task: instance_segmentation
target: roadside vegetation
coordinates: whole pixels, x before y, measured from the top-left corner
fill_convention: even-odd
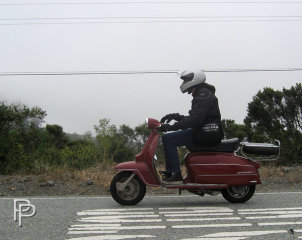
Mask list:
[[[0,174],[4,175],[19,174],[44,174],[56,172],[68,173],[73,172],[80,175],[85,173],[85,169],[97,168],[106,171],[116,163],[132,160],[135,154],[140,151],[149,134],[146,125],[142,124],[134,128],[124,125],[118,127],[110,123],[109,119],[103,118],[94,126],[95,137],[88,134],[81,136],[70,135],[64,132],[62,126],[45,124],[46,112],[38,107],[29,107],[19,104],[9,104],[4,101],[0,101]],[[234,120],[224,119],[223,126],[226,138],[238,137],[241,141],[260,142],[272,142],[274,138],[281,141],[281,158],[276,164],[284,166],[302,164],[302,84],[299,83],[289,89],[285,89],[281,91],[268,88],[259,91],[248,105],[247,114],[243,124],[237,124]],[[160,142],[157,154],[160,163],[164,162],[163,148]],[[187,150],[182,147],[179,154],[184,155]]]

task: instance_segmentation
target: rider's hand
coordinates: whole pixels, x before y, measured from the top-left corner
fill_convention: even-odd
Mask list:
[[[173,121],[173,119],[172,115],[174,114],[168,114],[164,116],[160,121],[162,123],[168,122],[166,123],[169,123],[172,119]]]
[[[173,114],[168,114],[162,118],[160,122],[163,123],[167,122],[168,123],[173,120],[179,121],[179,120],[183,119],[184,116],[183,116],[178,113],[171,113]]]
[[[159,131],[164,132],[171,131],[172,129],[171,125],[169,124],[162,124],[158,129]]]

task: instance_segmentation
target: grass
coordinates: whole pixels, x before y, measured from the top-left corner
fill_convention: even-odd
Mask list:
[[[112,179],[116,172],[114,169],[114,164],[107,163],[105,164],[99,164],[95,166],[80,170],[76,170],[69,168],[65,166],[60,166],[49,170],[32,174],[28,175],[26,173],[20,172],[14,174],[10,177],[20,177],[33,176],[37,176],[39,182],[46,182],[52,180],[59,182],[84,182],[91,181],[95,184],[105,187],[109,186]]]
[[[267,165],[265,165],[260,168],[259,172],[262,179],[270,181],[270,180],[274,181],[275,180],[283,180],[288,182],[289,183],[302,183],[302,166],[299,165],[291,167],[283,166]]]
[[[101,165],[101,164],[81,170],[75,170],[65,167],[59,167],[55,168],[50,171],[38,174],[36,174],[40,182],[46,182],[50,180],[69,183],[67,182],[85,183],[91,180],[95,184],[103,187],[108,188],[112,179],[116,173],[114,168],[115,164],[108,163]],[[298,183],[302,183],[302,166],[287,167],[283,166],[277,166],[273,164],[263,164],[259,170],[260,176],[262,181],[266,181],[270,183],[280,183],[280,182],[297,184]],[[182,176],[186,175],[186,170],[185,166],[182,166]],[[23,176],[27,176],[24,174],[15,174],[11,177],[15,176],[17,177]],[[158,170],[165,168],[162,166],[158,166]]]

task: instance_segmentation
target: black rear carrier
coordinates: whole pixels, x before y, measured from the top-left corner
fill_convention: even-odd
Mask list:
[[[273,161],[278,159],[280,154],[280,142],[277,140],[275,140],[275,144],[271,143],[263,143],[243,142],[239,142],[238,138],[231,138],[233,139],[222,140],[220,144],[213,146],[197,146],[191,147],[187,146],[187,149],[191,152],[226,152],[230,153],[234,152],[239,155],[241,155],[251,160],[258,161]]]

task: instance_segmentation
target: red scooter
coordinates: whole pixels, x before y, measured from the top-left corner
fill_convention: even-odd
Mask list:
[[[202,196],[205,194],[215,195],[221,193],[225,199],[232,203],[242,203],[248,201],[254,194],[256,185],[261,183],[260,177],[258,171],[260,164],[246,155],[247,154],[258,155],[263,157],[257,160],[275,160],[279,157],[280,151],[280,141],[277,145],[266,143],[240,143],[240,148],[238,139],[223,140],[218,146],[188,148],[189,152],[185,157],[185,163],[187,170],[187,175],[185,176],[182,184],[168,184],[162,181],[157,172],[155,164],[156,158],[155,153],[159,140],[159,136],[157,128],[162,124],[154,119],[150,118],[146,120],[148,128],[152,130],[141,152],[135,156],[135,160],[119,164],[115,167],[119,172],[113,179],[110,186],[111,195],[117,202],[123,205],[134,205],[144,198],[146,191],[146,185],[154,187],[163,186],[169,189],[179,189],[179,193],[183,190],[187,190],[192,193]],[[237,155],[241,149],[242,156]],[[274,156],[273,158],[266,156]]]

